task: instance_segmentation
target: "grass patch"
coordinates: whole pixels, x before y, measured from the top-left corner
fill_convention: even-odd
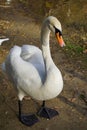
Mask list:
[[[72,63],[72,64],[75,63],[75,65],[80,67],[80,69],[85,70],[83,71],[87,70],[87,54],[83,53],[83,52],[86,48],[86,46],[78,44],[70,43],[69,41],[67,42],[66,43],[66,47],[63,49],[67,57]]]
[[[83,52],[85,49],[83,46],[71,43],[67,42],[66,43],[66,51],[68,51],[68,53],[72,55],[76,55],[83,54]]]

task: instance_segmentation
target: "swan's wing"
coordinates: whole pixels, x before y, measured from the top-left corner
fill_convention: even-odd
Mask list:
[[[45,75],[44,77],[45,73],[45,68],[43,59],[42,52],[39,48],[31,45],[23,45],[21,49],[22,49],[21,56],[21,58],[25,61],[30,63],[35,67],[39,74],[43,82],[44,82],[44,79]]]
[[[6,71],[10,78],[16,86],[16,87],[19,86],[23,87],[24,88],[25,86],[27,92],[28,87],[40,87],[44,79],[44,68],[40,63],[39,65],[37,61],[36,64],[33,65],[31,62],[23,60],[23,59],[20,55],[22,51],[22,48],[17,46],[16,46],[12,48],[8,56],[6,62],[5,60]]]
[[[42,55],[42,51],[37,47],[30,45],[23,45],[21,49],[21,58],[26,61],[32,63],[33,65],[37,64],[41,64],[41,67],[43,65],[44,66],[43,56]]]
[[[38,47],[30,45],[23,45],[21,49],[22,50],[21,54],[21,58],[26,61],[32,64],[38,71],[38,72],[42,74],[45,68],[44,67],[44,63],[43,59],[42,52]]]
[[[21,49],[22,51],[21,53],[21,57],[25,60],[29,60],[29,57],[30,59],[33,55],[37,54],[40,54],[41,52],[41,50],[39,48],[32,45],[23,45]]]

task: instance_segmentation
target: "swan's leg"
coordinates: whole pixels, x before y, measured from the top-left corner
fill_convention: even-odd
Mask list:
[[[38,110],[38,115],[42,117],[50,119],[55,116],[59,114],[56,110],[49,108],[45,107],[45,101],[43,101],[43,103],[39,111]]]
[[[24,124],[28,126],[32,126],[33,125],[39,121],[37,117],[36,118],[35,114],[29,115],[23,115],[21,110],[22,106],[22,104],[20,100],[18,101],[19,111],[19,120]]]

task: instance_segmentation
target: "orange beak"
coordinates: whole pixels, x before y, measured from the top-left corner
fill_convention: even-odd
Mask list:
[[[56,37],[58,42],[61,47],[65,46],[65,44],[63,40],[62,36],[59,35],[59,33],[56,33]]]

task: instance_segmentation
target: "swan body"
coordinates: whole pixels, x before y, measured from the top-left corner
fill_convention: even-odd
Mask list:
[[[29,95],[33,98],[39,100],[45,100],[53,98],[57,96],[62,90],[63,86],[63,82],[61,74],[59,70],[52,61],[50,62],[52,62],[48,68],[47,69],[47,73],[45,70],[44,62],[41,50],[33,46],[27,45],[28,46],[24,45],[23,47],[14,46],[11,50],[8,57],[6,63],[5,61],[6,70],[11,80],[13,81],[19,92],[19,98],[21,101],[23,97],[27,95]],[[27,46],[30,48],[35,48],[36,50],[37,51],[38,49],[38,52],[35,52],[33,54],[33,49],[30,55],[28,52],[26,56],[22,54],[24,53],[22,49],[25,48],[25,52],[27,48],[28,50]],[[48,93],[49,91],[49,95]]]
[[[8,41],[10,39],[8,38],[3,38],[5,39],[0,39],[0,44],[1,46],[4,41]]]
[[[5,62],[3,63],[4,69],[8,75],[18,91],[18,96],[20,101],[22,101],[23,97],[27,95],[29,95],[34,99],[41,100],[43,101],[51,99],[59,95],[63,88],[63,81],[62,76],[60,71],[54,63],[51,57],[50,49],[49,40],[50,33],[51,31],[56,34],[56,36],[60,45],[63,46],[65,45],[62,39],[61,31],[62,33],[62,31],[60,22],[54,17],[52,16],[50,16],[46,18],[46,19],[43,23],[41,31],[41,35],[42,51],[37,47],[30,45],[23,45],[22,47],[16,46],[13,47],[10,51]]]

